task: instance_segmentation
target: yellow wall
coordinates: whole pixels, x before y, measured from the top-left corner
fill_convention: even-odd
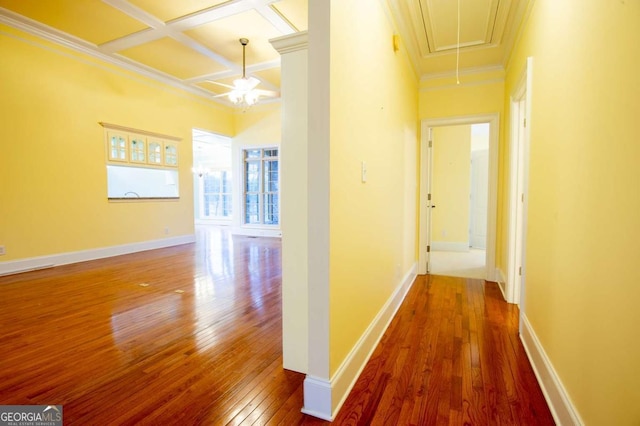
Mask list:
[[[637,337],[640,323],[640,270],[637,266],[639,240],[640,183],[640,147],[637,125],[640,108],[640,56],[637,51],[640,38],[640,2],[632,1],[537,0],[521,40],[516,47],[507,71],[505,104],[524,67],[527,55],[533,57],[531,128],[528,223],[526,235],[526,280],[524,312],[584,423],[591,425],[640,425],[640,342]]]
[[[463,74],[460,78],[460,85],[456,84],[455,77],[444,77],[427,79],[423,78],[420,84],[419,113],[421,119],[461,116],[492,113],[502,113],[503,109],[504,89],[504,72],[497,70]]]
[[[368,0],[331,2],[330,121],[330,369],[332,376],[416,261],[415,240],[417,124],[417,82],[404,51],[394,52],[392,46],[393,31],[381,2]],[[361,161],[366,161],[368,178],[366,183],[361,182]]]
[[[6,261],[193,234],[193,185],[190,169],[192,160],[191,143],[191,129],[196,127],[226,134],[233,134],[233,120],[229,110],[206,100],[152,81],[81,54],[63,48],[8,27],[0,26],[0,49],[2,53],[0,111],[3,123],[0,130],[0,243],[6,246],[7,254],[0,259]],[[173,202],[108,203],[106,195],[105,143],[103,129],[97,122],[106,122],[183,138],[179,144],[180,200]]]
[[[233,138],[233,144],[240,146],[265,145],[279,145],[281,140],[281,112],[280,103],[270,103],[272,104],[255,105],[245,112],[237,111],[234,114],[235,135]]]
[[[454,126],[437,127],[433,128],[433,164],[431,192],[432,196],[432,202],[436,207],[432,212],[431,240],[435,246],[438,242],[448,243],[458,243],[457,246],[469,246],[469,230],[470,204],[469,200],[470,188],[471,134],[471,125]]]

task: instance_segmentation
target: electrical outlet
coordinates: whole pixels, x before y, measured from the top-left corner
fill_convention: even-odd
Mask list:
[[[164,230],[164,234],[169,234],[170,231],[168,227],[165,227]]]
[[[0,255],[5,255],[6,253],[5,247],[4,245],[0,245]]]

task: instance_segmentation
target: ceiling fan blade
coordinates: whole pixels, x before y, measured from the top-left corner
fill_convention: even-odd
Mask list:
[[[235,87],[227,84],[214,81],[210,80],[205,80],[205,82],[218,85],[229,89],[235,89]]]
[[[275,97],[279,97],[279,92],[267,90],[257,89],[256,92],[257,92],[262,96]]]
[[[229,92],[225,93],[219,94],[218,95],[214,95],[213,98],[216,98],[225,97],[229,95]]]
[[[261,81],[253,77],[248,77],[247,79],[248,83],[247,83],[250,90],[255,88],[260,82]]]

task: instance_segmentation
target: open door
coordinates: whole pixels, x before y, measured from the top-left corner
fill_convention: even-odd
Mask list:
[[[420,179],[419,220],[419,248],[418,273],[423,275],[429,273],[430,269],[431,233],[431,211],[433,207],[431,193],[431,181],[433,134],[432,128],[423,121],[421,127],[421,141],[420,164],[421,164]]]
[[[426,273],[430,273],[431,269],[431,261],[430,257],[431,247],[431,231],[432,209],[436,206],[432,204],[432,197],[431,188],[432,184],[433,150],[433,128],[428,128],[428,143],[426,155],[427,157],[426,162],[428,169],[426,185],[427,196],[426,211]]]
[[[489,155],[488,150],[471,151],[471,180],[470,203],[469,232],[469,246],[472,248],[486,250],[487,226],[488,194],[488,169]]]
[[[529,57],[525,68],[511,96],[511,120],[510,157],[509,236],[507,278],[505,295],[507,302],[519,305],[521,317],[525,310],[524,303],[524,290],[526,278],[526,266],[525,261],[527,209],[528,199],[528,173],[530,134],[531,89],[532,79],[532,58]]]

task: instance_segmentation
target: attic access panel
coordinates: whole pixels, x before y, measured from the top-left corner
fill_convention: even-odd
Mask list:
[[[501,43],[512,0],[460,0],[460,48],[491,46]],[[444,0],[415,0],[416,4],[417,18],[416,26],[423,31],[418,31],[420,48],[423,56],[438,53],[444,53],[456,49],[458,41],[458,1]]]

